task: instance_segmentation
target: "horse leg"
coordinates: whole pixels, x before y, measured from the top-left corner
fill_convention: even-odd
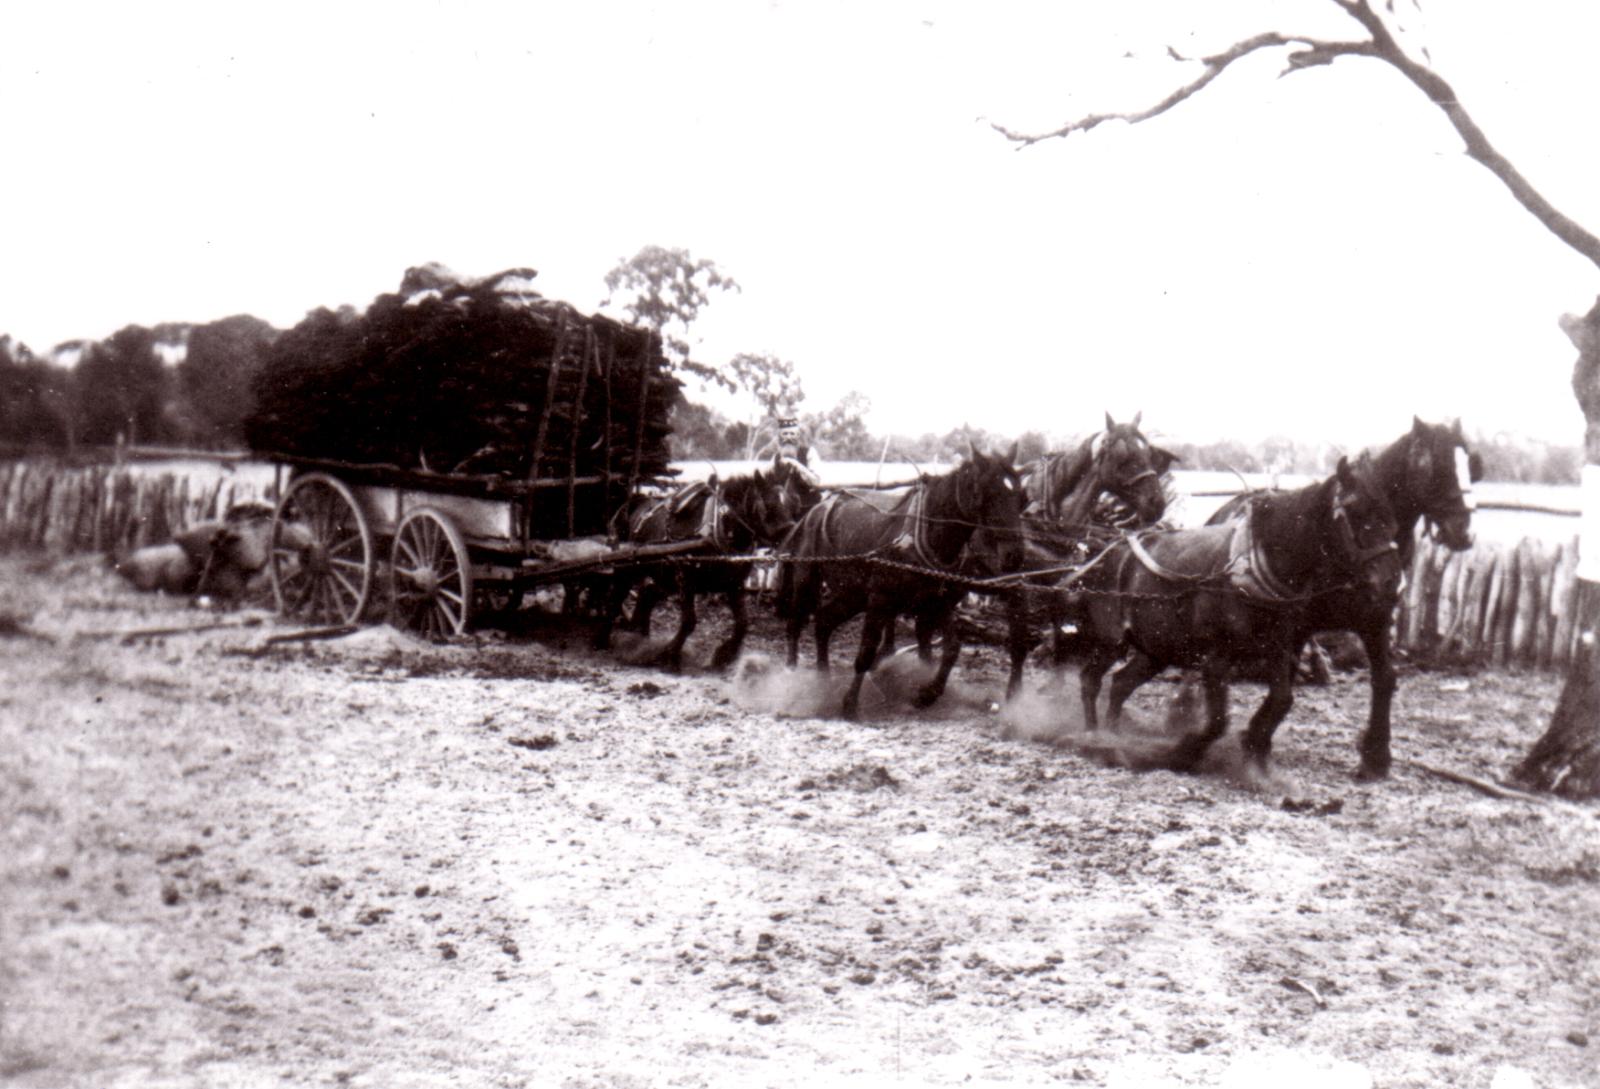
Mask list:
[[[594,649],[603,650],[610,649],[613,630],[631,586],[628,580],[619,575],[613,577],[608,587],[603,606],[593,638]]]
[[[881,610],[869,608],[863,623],[860,645],[854,664],[854,673],[843,703],[841,713],[844,718],[852,720],[857,719],[860,691],[865,677],[877,661],[877,653],[882,641],[885,617]]]
[[[933,657],[932,649],[934,632],[940,627],[940,618],[936,612],[925,611],[916,614],[914,628],[919,662],[926,664],[932,663]]]
[[[1162,667],[1141,651],[1135,650],[1114,669],[1108,698],[1107,719],[1109,728],[1114,731],[1118,729],[1124,703],[1139,687],[1161,672]]]
[[[1267,696],[1252,717],[1247,731],[1242,740],[1242,746],[1247,756],[1260,772],[1267,772],[1274,733],[1293,705],[1293,686],[1297,657],[1292,649],[1280,655],[1273,663]]]
[[[816,667],[819,672],[827,673],[830,669],[829,654],[832,635],[838,627],[861,610],[857,595],[846,593],[834,593],[823,600],[816,610],[814,621],[814,638],[816,646]],[[875,662],[882,635],[881,624],[875,631],[875,638],[871,648]]]
[[[794,574],[795,564],[787,561],[783,566],[779,601],[783,604],[778,613],[786,620],[786,664],[791,669],[797,667],[799,645],[801,633],[812,616],[817,606],[816,596],[818,584],[809,571],[799,576]]]
[[[724,670],[737,658],[748,630],[748,620],[746,608],[744,587],[742,583],[737,583],[730,586],[724,595],[733,619],[733,629],[728,638],[716,649],[711,660],[711,667],[716,670]]]
[[[649,638],[653,611],[665,596],[654,576],[649,576],[639,585],[631,626],[635,630],[639,632],[642,638]]]
[[[895,652],[897,640],[897,625],[898,617],[891,617],[884,626],[884,631],[879,650],[878,655],[880,661],[891,657]]]
[[[1357,776],[1358,781],[1369,782],[1387,778],[1391,765],[1391,709],[1397,681],[1392,659],[1389,631],[1389,619],[1386,614],[1381,623],[1367,625],[1358,632],[1368,657],[1371,694],[1369,724],[1360,741],[1360,764]]]
[[[1188,735],[1178,742],[1168,754],[1167,766],[1177,771],[1193,771],[1210,746],[1226,732],[1228,723],[1228,675],[1229,665],[1224,659],[1206,662],[1202,675],[1207,726],[1201,733]]]
[[[681,672],[683,648],[697,625],[696,602],[696,593],[686,572],[680,571],[678,576],[679,588],[680,622],[676,633],[662,654],[662,659],[667,669],[673,673]]]
[[[961,649],[956,618],[956,607],[953,602],[942,617],[941,632],[943,645],[938,669],[933,678],[918,690],[913,702],[916,707],[923,708],[930,706],[942,695]],[[924,618],[919,615],[918,621],[919,649],[923,642]],[[930,613],[925,624],[930,635],[935,625],[931,622],[937,618]]]
[[[1005,697],[1008,703],[1015,698],[1021,687],[1025,662],[1029,652],[1029,605],[1026,588],[1019,587],[1006,595],[1007,613],[1007,646],[1010,662],[1010,670]]]
[[[1120,647],[1096,641],[1091,644],[1080,667],[1080,693],[1085,729],[1095,732],[1098,728],[1097,702],[1104,675],[1115,662],[1120,652]]]

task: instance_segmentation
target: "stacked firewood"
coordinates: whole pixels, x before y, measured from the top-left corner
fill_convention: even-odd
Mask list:
[[[656,335],[545,298],[530,289],[531,270],[514,269],[470,282],[431,264],[408,270],[398,293],[378,296],[363,314],[318,309],[276,341],[255,383],[256,411],[247,424],[248,443],[256,452],[456,475],[534,481],[600,480],[625,487],[659,478],[668,470],[668,414],[680,384],[669,373]]]

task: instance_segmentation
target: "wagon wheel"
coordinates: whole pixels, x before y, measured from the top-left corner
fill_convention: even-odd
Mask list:
[[[473,600],[473,575],[465,541],[452,522],[441,512],[423,506],[408,513],[397,528],[392,547],[391,599],[393,606],[392,619],[395,624],[430,636],[462,634],[468,630]]]
[[[275,509],[272,528],[270,570],[277,608],[281,614],[313,621],[354,624],[361,618],[369,602],[375,566],[373,540],[368,524],[351,490],[339,480],[319,472],[298,477]]]

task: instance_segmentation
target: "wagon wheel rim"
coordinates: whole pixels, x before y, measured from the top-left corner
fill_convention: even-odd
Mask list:
[[[374,571],[374,546],[369,526],[353,493],[340,480],[315,472],[296,479],[275,509],[272,529],[270,570],[277,610],[283,615],[310,621],[353,624],[359,621],[370,602]]]
[[[449,517],[431,508],[419,508],[409,513],[396,529],[392,547],[390,584],[393,622],[432,639],[465,633],[471,625],[474,579],[466,542]]]

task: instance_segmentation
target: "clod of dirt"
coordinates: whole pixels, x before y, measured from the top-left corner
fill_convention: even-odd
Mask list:
[[[626,691],[630,694],[650,698],[654,698],[662,695],[666,692],[663,687],[652,681],[642,681],[630,685]]]
[[[418,898],[426,897],[431,891],[430,886],[424,884],[418,886],[414,891],[414,896]]]
[[[203,853],[198,845],[190,844],[179,850],[165,853],[157,857],[157,865],[163,865],[176,861],[182,861],[197,857]]]
[[[776,1023],[779,1019],[778,1015],[771,1013],[759,1013],[754,1016],[753,1020],[757,1025],[766,1026]]]
[[[1566,1040],[1570,1043],[1579,1047],[1587,1047],[1589,1043],[1589,1039],[1586,1033],[1577,1030],[1567,1033]]]
[[[850,789],[862,793],[880,789],[898,790],[902,784],[882,765],[857,764],[848,768],[831,772],[825,777],[821,786],[831,789]],[[801,790],[818,789],[818,784],[808,779],[799,784]]]
[[[1282,801],[1280,808],[1286,812],[1322,816],[1331,816],[1342,812],[1344,805],[1343,799],[1333,799],[1320,804],[1310,800],[1302,800],[1285,797]]]
[[[554,747],[559,743],[553,735],[545,734],[534,737],[517,737],[509,738],[508,742],[511,746],[535,751],[549,749]]]
[[[178,904],[181,899],[181,895],[175,885],[168,884],[162,887],[161,896],[162,903],[166,905],[171,906]]]
[[[8,612],[0,612],[0,638],[41,638],[38,633],[31,630],[21,618]]]
[[[452,944],[448,942],[440,942],[437,947],[440,951],[442,959],[447,960],[452,960],[457,958],[458,954],[456,947]]]
[[[316,913],[314,908],[308,905],[304,905],[297,911],[301,918],[309,919],[315,917]]]

